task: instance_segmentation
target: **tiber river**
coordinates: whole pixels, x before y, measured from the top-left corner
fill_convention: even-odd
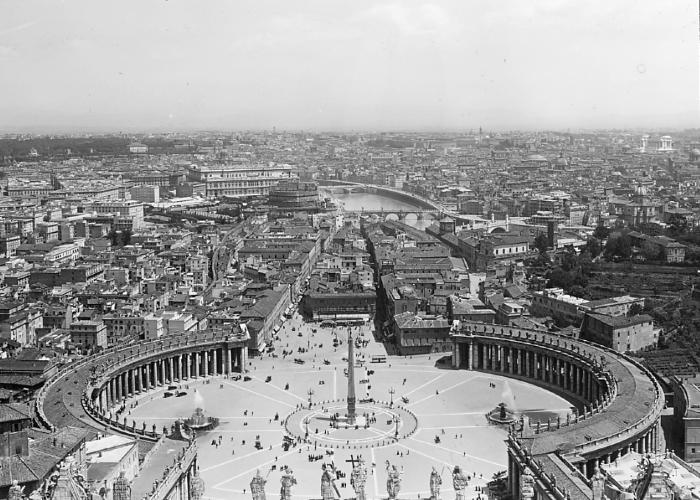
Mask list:
[[[406,202],[376,194],[362,193],[333,193],[331,196],[347,210],[353,211],[368,210],[379,210],[384,209],[385,211],[398,210],[403,210],[407,212],[418,207]],[[422,230],[434,223],[432,219],[429,215],[425,220],[417,220],[416,214],[411,214],[406,217],[405,223],[411,226]]]

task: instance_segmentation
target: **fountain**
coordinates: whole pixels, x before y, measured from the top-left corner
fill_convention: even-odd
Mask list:
[[[192,415],[187,419],[185,419],[184,424],[188,430],[199,431],[206,431],[211,430],[217,426],[219,422],[218,418],[206,416],[204,413],[204,400],[200,392],[195,390],[194,402],[195,404],[195,409]]]
[[[494,409],[486,415],[489,420],[490,421],[497,424],[510,424],[516,420],[515,405],[515,399],[511,388],[507,380],[505,381],[501,396],[502,402]]]

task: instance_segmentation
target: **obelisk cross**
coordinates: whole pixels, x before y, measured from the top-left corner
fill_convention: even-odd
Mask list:
[[[348,371],[347,411],[347,422],[351,425],[355,423],[356,413],[356,402],[354,378],[354,344],[351,327],[348,327]]]

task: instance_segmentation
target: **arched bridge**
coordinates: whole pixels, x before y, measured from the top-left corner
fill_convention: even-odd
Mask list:
[[[345,210],[344,214],[348,216],[376,216],[383,220],[394,220],[405,221],[408,217],[415,216],[418,220],[433,219],[440,219],[445,213],[444,211],[431,209],[411,209],[409,210]]]

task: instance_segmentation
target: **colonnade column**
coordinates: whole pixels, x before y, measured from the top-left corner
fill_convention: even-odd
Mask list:
[[[203,371],[202,373],[204,377],[208,376],[209,372],[209,365],[208,367],[209,361],[209,355],[208,351],[203,351],[202,353],[203,357],[203,361],[202,365]]]
[[[195,352],[194,355],[194,377],[199,377],[199,367],[200,369],[199,363],[200,359],[199,356],[200,352]]]
[[[191,379],[191,354],[189,353],[185,353],[185,375],[187,379]]]
[[[135,368],[129,370],[129,374],[131,386],[131,391],[130,393],[132,396],[136,394],[136,375],[135,371],[136,369]]]
[[[507,349],[508,355],[508,373],[511,374],[515,374],[515,370],[516,350],[514,347],[510,347]]]
[[[121,374],[119,374],[115,377],[116,383],[116,397],[117,395],[116,402],[119,403],[122,399],[122,381]]]
[[[174,374],[173,365],[174,367],[174,361],[172,356],[168,358],[169,380],[170,383],[173,383],[175,379]]]
[[[212,375],[217,377],[218,373],[218,365],[217,360],[218,362],[218,356],[217,349],[212,350]]]
[[[468,369],[473,371],[474,367],[474,344],[471,340],[468,344],[468,351],[469,349],[468,358]]]

